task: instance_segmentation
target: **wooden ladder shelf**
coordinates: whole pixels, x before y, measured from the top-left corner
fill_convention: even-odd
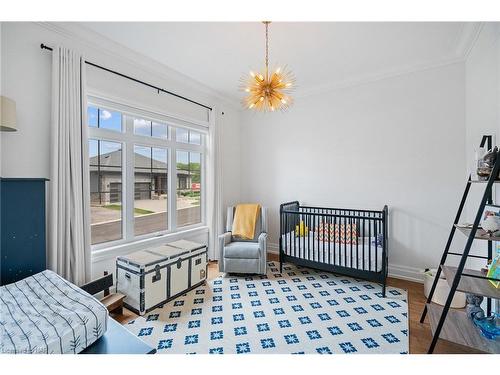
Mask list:
[[[480,295],[487,298],[487,314],[491,314],[491,305],[492,299],[500,299],[500,289],[494,287],[489,280],[500,280],[488,278],[482,272],[464,268],[469,257],[487,260],[492,260],[493,252],[492,241],[500,241],[500,236],[492,236],[480,228],[480,222],[486,205],[493,205],[492,194],[492,185],[499,182],[496,178],[500,171],[500,151],[496,158],[495,164],[487,181],[474,181],[469,177],[449,236],[431,289],[419,322],[423,323],[428,312],[433,339],[428,350],[429,354],[433,352],[439,338],[472,348],[478,351],[490,353],[500,353],[500,340],[492,340],[485,338],[467,315],[463,309],[449,309],[456,291]],[[484,184],[484,191],[473,223],[471,227],[464,228],[458,225],[462,213],[468,196],[471,185],[480,183]],[[442,271],[450,287],[450,291],[444,306],[433,304],[432,299]],[[451,244],[457,230],[468,237],[463,252],[459,253],[450,251]],[[487,241],[488,255],[482,256],[469,254],[474,240]],[[457,268],[445,265],[448,255],[459,256],[460,260]],[[487,146],[488,150],[492,149],[492,135],[482,137],[481,147]]]

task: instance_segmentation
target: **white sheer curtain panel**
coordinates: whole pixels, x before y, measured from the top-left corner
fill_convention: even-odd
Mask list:
[[[50,268],[69,281],[79,285],[89,281],[91,276],[90,267],[90,221],[88,153],[86,117],[85,73],[85,61],[81,55],[65,47],[54,47],[53,51],[52,72],[51,164],[51,173],[49,195],[48,263]]]

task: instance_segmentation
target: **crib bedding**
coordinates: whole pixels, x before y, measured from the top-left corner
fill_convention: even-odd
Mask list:
[[[0,287],[0,353],[31,353],[35,354],[48,353],[79,353],[98,339],[105,333],[107,326],[108,312],[105,306],[92,296],[51,271],[46,270],[12,284]]]
[[[326,242],[319,240],[313,231],[302,237],[294,236],[294,230],[282,235],[282,243],[285,254],[318,262],[352,268],[379,272],[382,270],[383,248],[378,244],[375,237],[357,237],[357,244],[347,244],[335,242]],[[358,251],[356,260],[356,247]]]

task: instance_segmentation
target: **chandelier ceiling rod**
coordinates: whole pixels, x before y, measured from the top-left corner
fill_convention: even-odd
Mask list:
[[[267,79],[269,76],[268,68],[269,62],[269,48],[268,33],[269,23],[270,25],[271,21],[263,21],[263,22],[265,25],[265,34],[266,42],[265,59],[266,75]]]

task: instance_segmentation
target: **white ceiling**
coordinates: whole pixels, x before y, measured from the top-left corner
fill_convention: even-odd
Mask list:
[[[461,57],[466,24],[441,22],[435,23],[309,23],[303,22],[291,23],[273,22],[270,26],[270,64],[275,67],[285,64],[295,73],[299,90],[306,91],[329,85],[336,85],[444,62]],[[232,99],[238,99],[244,95],[239,90],[239,82],[242,75],[250,70],[261,70],[264,62],[264,27],[262,23],[177,23],[173,22],[153,23],[111,22],[97,23],[93,22],[81,24],[110,39],[172,68],[214,89],[221,94]]]

